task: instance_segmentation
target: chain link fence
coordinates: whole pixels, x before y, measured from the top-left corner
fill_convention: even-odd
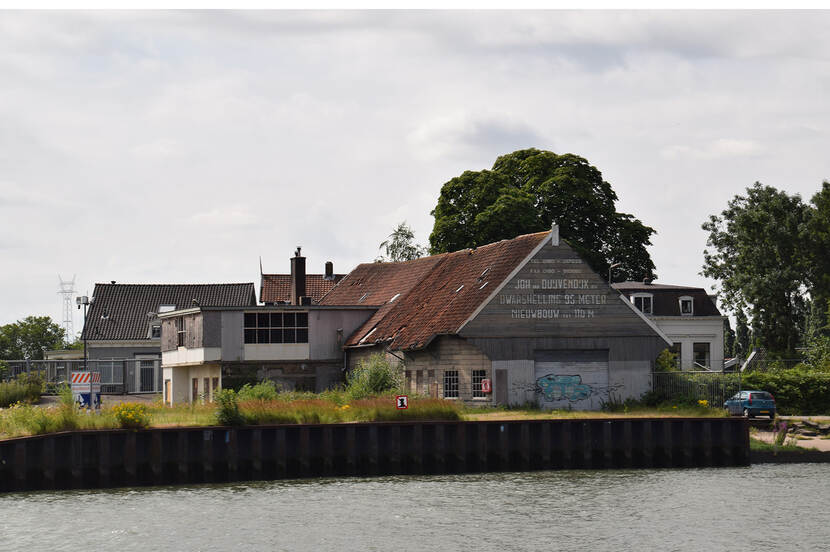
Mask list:
[[[101,373],[101,392],[105,394],[121,394],[162,393],[162,372],[160,359],[111,359],[109,360],[86,360],[86,366],[89,371]],[[0,380],[7,381],[15,378],[22,374],[38,374],[44,379],[46,393],[54,393],[59,385],[69,383],[72,371],[84,371],[84,360],[5,360],[7,367],[0,375]]]
[[[694,402],[705,400],[713,407],[721,406],[725,400],[737,393],[740,388],[740,373],[711,372],[707,371],[685,371],[683,372],[656,372],[652,374],[652,389],[658,400],[684,402]]]

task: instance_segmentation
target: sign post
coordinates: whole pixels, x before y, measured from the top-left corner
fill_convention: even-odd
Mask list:
[[[80,372],[71,372],[71,387],[74,401],[82,408],[100,408],[100,399],[101,383],[100,372],[95,372],[84,371]]]

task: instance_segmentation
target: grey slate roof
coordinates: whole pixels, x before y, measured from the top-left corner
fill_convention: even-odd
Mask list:
[[[202,306],[251,306],[256,304],[254,283],[215,284],[96,284],[93,293],[94,301],[88,312],[84,336],[89,340],[148,340],[148,333],[151,319],[146,314],[150,312],[158,313],[160,305],[175,305],[177,310],[194,306],[194,299]]]
[[[627,281],[613,284],[613,288],[621,292],[628,297],[631,293],[642,292],[651,293],[653,297],[652,305],[653,311],[652,316],[681,316],[679,299],[684,296],[691,297],[693,301],[693,316],[720,316],[721,314],[712,298],[706,292],[703,288],[697,287],[670,285]]]

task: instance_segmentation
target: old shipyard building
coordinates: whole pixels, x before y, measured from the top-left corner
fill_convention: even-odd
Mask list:
[[[364,263],[347,274],[319,280],[315,297],[310,297],[304,259],[298,251],[291,261],[291,274],[282,279],[281,297],[264,296],[267,275],[263,275],[261,305],[199,305],[160,314],[164,401],[171,403],[208,399],[224,382],[271,379],[285,388],[321,391],[342,381],[345,372],[377,352],[402,369],[408,393],[459,400],[473,404],[537,404],[546,408],[598,409],[603,401],[640,396],[650,389],[654,361],[659,352],[673,344],[653,320],[588,266],[554,229],[474,248],[397,263]]]

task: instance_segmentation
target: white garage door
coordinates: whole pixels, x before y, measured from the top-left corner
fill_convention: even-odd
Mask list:
[[[559,351],[537,351],[535,357],[535,382],[537,398],[540,408],[551,409],[599,410],[603,402],[608,401],[608,350],[561,350]]]

